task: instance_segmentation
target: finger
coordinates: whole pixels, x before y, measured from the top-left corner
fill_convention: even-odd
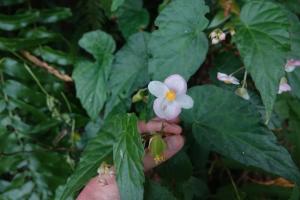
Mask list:
[[[166,159],[167,160],[173,156],[183,147],[184,143],[184,139],[182,136],[178,135],[174,135],[172,136],[166,137],[165,140],[167,144],[167,149],[164,153],[164,155]],[[144,170],[147,171],[157,166],[150,152],[147,152],[144,158]]]
[[[177,125],[180,121],[180,119],[181,118],[177,117],[171,120],[167,120],[159,118],[160,117],[156,117],[152,119],[155,121],[162,121],[172,123],[176,123]]]
[[[107,184],[105,185],[101,184],[101,182],[99,182],[99,176],[95,177],[89,181],[89,182],[81,192],[77,198],[77,200],[118,200],[120,199],[117,184],[114,176],[111,176],[105,175],[101,178],[105,178],[107,182]]]
[[[176,135],[181,134],[182,130],[182,129],[179,125],[175,124],[171,124],[167,122],[157,121],[150,121],[147,123],[141,121],[139,122],[138,123],[138,128],[140,133],[153,132],[157,132],[161,131],[169,133],[178,134]]]

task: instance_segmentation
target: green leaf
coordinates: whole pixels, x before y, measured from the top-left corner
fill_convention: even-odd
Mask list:
[[[19,99],[27,103],[30,103],[36,106],[46,105],[45,104],[46,102],[45,95],[37,91],[32,88],[28,88],[28,87],[24,85],[19,82],[12,80],[7,80],[3,85],[3,92],[7,95],[12,98]]]
[[[51,39],[57,39],[61,38],[61,35],[55,32],[48,31],[46,27],[37,27],[33,29],[31,29],[21,33],[20,35],[25,38],[32,39],[37,39],[41,38],[45,40],[48,38]]]
[[[90,32],[86,33],[85,33],[79,41],[79,43],[80,47],[84,49],[88,52],[93,55],[95,59],[100,61],[104,60],[109,59],[112,57],[112,53],[114,52],[116,47],[113,38],[105,32],[98,30]]]
[[[149,34],[145,33],[138,33],[131,36],[128,41],[126,45],[120,50],[116,54],[114,62],[112,66],[111,74],[109,80],[109,87],[111,91],[111,96],[106,107],[106,112],[110,112],[110,110],[118,104],[122,99],[127,100],[132,94],[132,93],[141,87],[145,86],[149,82],[148,71],[148,57],[147,46],[149,39]]]
[[[289,179],[299,184],[300,182],[300,175],[298,170],[291,158],[287,150],[281,146],[277,144],[276,138],[260,121],[260,116],[253,105],[248,102],[243,100],[231,92],[212,86],[193,87],[189,92],[195,103],[193,109],[185,110],[183,114],[184,121],[191,125],[193,134],[196,140],[200,143],[208,144],[212,150],[248,166],[252,166],[260,168],[266,171]]]
[[[178,73],[183,76],[186,80],[197,71],[201,64],[204,60],[208,49],[208,42],[204,33],[202,32],[208,24],[208,20],[205,18],[205,14],[208,12],[208,8],[205,4],[203,0],[175,0],[166,6],[155,21],[156,26],[158,26],[158,30],[153,32],[149,43],[149,47],[152,58],[149,63],[149,72],[154,80],[161,80],[172,74]]]
[[[80,61],[76,64],[75,69],[72,76],[75,82],[76,90],[76,94],[80,101],[82,105],[85,109],[90,117],[93,119],[97,118],[97,117],[103,106],[106,100],[107,96],[107,92],[105,74],[105,70],[111,66],[112,58],[104,63],[94,63],[87,61]]]
[[[125,0],[125,3],[117,10],[116,14],[118,23],[121,31],[124,37],[127,38],[131,35],[143,29],[148,26],[149,20],[149,15],[146,9],[143,9],[143,1],[141,0]]]
[[[137,118],[133,115],[128,115],[127,120],[122,121],[123,124],[118,126],[123,127],[123,131],[120,134],[113,148],[113,154],[114,166],[117,173],[116,178],[117,181],[121,199],[141,200],[143,199],[144,187],[143,188],[144,180],[144,169],[143,165],[144,147],[142,142],[140,133],[138,132],[137,125]]]
[[[254,81],[256,86],[260,93],[264,104],[266,108],[266,120],[269,121],[278,90],[279,82],[281,77],[284,76],[284,69],[289,43],[289,34],[288,29],[289,23],[285,11],[278,5],[270,2],[254,1],[250,1],[243,6],[240,15],[240,19],[241,21],[234,39],[242,58],[246,68],[250,73]]]
[[[192,200],[197,197],[201,199],[207,199],[204,197],[206,197],[209,191],[207,185],[200,179],[194,177],[190,177],[190,179],[189,179],[182,184],[179,185],[180,189],[183,194],[184,200]]]
[[[182,151],[180,152],[179,152],[173,157],[169,160],[164,163],[163,163],[157,168],[159,176],[170,181],[181,182],[183,182],[187,180],[192,176],[193,170],[193,166],[186,152]]]
[[[12,77],[20,79],[26,81],[31,80],[32,78],[21,63],[16,60],[15,60],[11,58],[4,58],[3,62],[1,63],[0,64],[0,69],[3,69],[3,72],[8,75]]]
[[[291,43],[291,52],[289,52],[289,58],[296,59],[300,59],[300,40],[299,36],[300,32],[300,22],[297,16],[290,12],[287,12],[289,16],[290,24],[289,33],[290,31]]]
[[[111,9],[111,11],[115,11],[123,4],[125,0],[112,0]]]
[[[8,15],[0,14],[0,30],[11,31],[12,31],[24,28],[33,23],[37,21],[39,17],[39,12],[37,11],[33,11],[29,12],[12,15]]]
[[[144,199],[147,200],[176,200],[176,199],[172,193],[166,188],[160,185],[160,184],[150,180],[146,182],[145,191]]]
[[[9,6],[17,4],[23,3],[27,0],[1,0],[0,2],[0,6]]]
[[[23,49],[27,49],[41,45],[45,44],[58,39],[59,38],[59,34],[47,31],[44,27],[39,27],[32,30],[27,31],[22,33],[20,38],[14,38],[0,37],[0,50],[9,51],[18,51]]]
[[[77,191],[93,176],[97,175],[97,170],[100,165],[107,157],[113,153],[113,147],[120,136],[124,134],[132,124],[127,123],[132,121],[136,118],[132,115],[126,115],[119,115],[109,116],[105,121],[103,126],[100,131],[95,138],[91,139],[84,152],[79,163],[79,164],[74,173],[68,180],[63,192],[57,199],[64,200],[73,195]],[[126,157],[128,152],[123,152]]]
[[[39,22],[44,23],[55,23],[55,22],[63,20],[72,16],[72,12],[71,12],[70,8],[57,7],[58,8],[54,8],[45,10],[41,10],[40,13],[40,17]]]
[[[43,47],[39,47],[33,50],[34,55],[42,57],[43,60],[47,62],[53,63],[64,66],[73,64],[73,60],[70,55],[64,52],[57,50],[50,48],[52,47],[45,46]]]
[[[47,43],[52,40],[49,38],[41,38],[33,39],[15,38],[6,38],[0,37],[0,50],[9,51],[18,51],[24,49],[26,49]]]
[[[113,60],[113,56],[112,54],[115,48],[115,44],[113,39],[107,34],[101,31],[95,31],[84,34],[80,40],[79,45],[94,56],[97,61],[93,63],[89,61],[80,61],[76,63],[76,67],[73,73],[73,78],[75,82],[76,90],[77,97],[80,99],[81,103],[91,118],[95,119],[102,108],[106,100],[107,96],[107,89],[106,85],[111,65]]]

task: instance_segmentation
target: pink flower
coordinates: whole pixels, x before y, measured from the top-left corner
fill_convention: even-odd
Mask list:
[[[224,83],[229,84],[233,84],[238,85],[240,84],[238,79],[233,76],[225,74],[226,73],[222,73],[218,72],[217,75],[217,79],[224,82]]]
[[[291,59],[289,60],[288,60],[285,66],[285,71],[287,72],[291,72],[295,70],[295,68],[300,66],[300,60],[297,60]]]
[[[164,82],[156,81],[151,81],[148,85],[148,89],[151,94],[158,98],[154,101],[153,108],[155,113],[158,117],[163,119],[170,120],[176,118],[180,113],[182,108],[189,109],[193,107],[193,100],[190,96],[186,95],[187,89],[187,84],[183,77],[177,74],[175,74],[165,78]]]
[[[279,90],[278,89],[278,94],[280,94],[284,92],[287,92],[292,90],[290,85],[288,83],[286,78],[284,77],[282,77],[280,81]]]

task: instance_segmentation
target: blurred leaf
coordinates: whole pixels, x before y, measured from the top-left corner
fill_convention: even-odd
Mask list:
[[[205,15],[208,11],[208,7],[205,5],[203,0],[187,0],[183,1],[179,0],[175,0],[170,3],[162,11],[154,23],[158,26],[158,29],[152,33],[149,45],[149,50],[153,57],[150,59],[149,66],[149,72],[155,80],[161,80],[172,74],[178,73],[187,79],[196,72],[199,67],[204,60],[208,49],[208,44],[206,36],[202,31],[208,26],[208,21],[205,17]]]
[[[43,47],[39,47],[35,49],[34,49],[33,53],[37,56],[41,56],[44,61],[60,65],[64,66],[73,64],[73,60],[70,55],[64,52],[57,50],[50,48],[52,47],[45,46]]]
[[[246,165],[260,168],[266,171],[286,178],[292,180],[297,183],[300,183],[300,176],[299,171],[292,160],[287,150],[278,144],[274,135],[266,127],[261,124],[259,114],[255,112],[255,108],[246,101],[242,100],[231,92],[212,86],[193,87],[189,92],[195,102],[194,109],[184,111],[183,117],[184,121],[192,125],[193,133],[196,140],[200,143],[208,144],[212,150]]]
[[[0,14],[0,30],[11,31],[12,31],[24,28],[33,23],[37,21],[39,17],[39,12],[37,11],[33,11],[29,12],[12,15],[8,15]]]
[[[150,180],[149,179],[146,183],[145,190],[144,200],[176,200],[176,199],[170,191],[166,188],[160,185],[160,184]]]
[[[203,181],[199,179],[194,177],[190,177],[190,179],[189,179],[181,185],[180,184],[180,189],[183,194],[183,199],[186,200],[193,200],[196,196],[197,198],[198,199],[206,199],[207,196],[209,191],[207,186]]]
[[[144,150],[144,146],[142,142],[140,133],[138,132],[137,125],[138,121],[136,115],[128,115],[127,120],[122,121],[123,125],[118,125],[124,128],[123,129],[114,145],[113,149],[113,153],[114,167],[117,173],[116,178],[117,181],[121,199],[142,200],[143,198],[144,189],[143,185],[144,181],[144,169],[143,162]]]
[[[111,91],[111,96],[106,106],[106,112],[110,112],[110,110],[118,104],[122,100],[126,101],[132,94],[135,91],[141,87],[145,86],[149,82],[148,71],[148,55],[147,46],[149,39],[149,34],[145,33],[138,33],[131,36],[125,46],[117,52],[114,62],[112,66],[111,73],[109,80],[109,87]]]
[[[60,200],[64,200],[73,195],[77,191],[93,176],[97,175],[97,170],[100,165],[108,156],[112,154],[113,150],[113,146],[121,135],[128,130],[129,125],[132,126],[130,122],[134,119],[133,115],[123,114],[125,115],[119,115],[109,116],[105,121],[103,126],[100,131],[95,138],[91,139],[84,152],[79,163],[79,164],[74,173],[68,180],[67,184],[65,186],[64,191],[61,195],[55,198]],[[128,152],[123,152],[126,157]]]
[[[27,0],[1,0],[0,2],[0,6],[9,6],[22,3],[26,1]]]
[[[2,68],[4,73],[11,76],[12,77],[17,78],[23,80],[31,80],[32,78],[21,63],[14,59],[10,58],[4,58],[3,62],[1,63],[0,64],[0,69]]]
[[[250,73],[262,97],[263,102],[266,108],[266,121],[270,119],[275,100],[277,95],[280,78],[284,76],[284,69],[289,42],[289,36],[288,27],[289,23],[285,12],[279,5],[270,2],[250,1],[242,7],[240,16],[241,22],[237,29],[237,32],[234,38],[246,68]]]
[[[3,92],[10,97],[17,99],[19,99],[27,103],[31,103],[36,106],[46,105],[46,100],[45,95],[22,84],[16,81],[12,80],[7,80],[3,86]]]
[[[24,49],[26,49],[48,43],[48,42],[53,40],[52,36],[49,35],[49,37],[39,38],[26,39],[24,38],[6,38],[0,37],[0,50],[9,51],[18,51]]]
[[[280,2],[289,9],[298,14],[300,14],[300,7],[299,0],[279,0],[279,2]]]
[[[112,0],[111,11],[115,11],[123,4],[125,0]]]
[[[290,27],[289,28],[291,43],[291,51],[289,54],[289,58],[294,59],[300,59],[300,40],[299,36],[300,32],[300,22],[297,15],[295,15],[292,13],[287,11],[287,13],[289,16]]]
[[[289,54],[289,58],[292,59],[300,59],[300,40],[299,36],[300,32],[300,22],[297,16],[291,13],[288,13],[290,18],[290,25],[291,45],[291,51]],[[299,98],[300,98],[300,71],[297,67],[294,72],[288,73],[287,74],[288,80],[290,85],[291,85],[292,90],[291,93]]]
[[[41,10],[40,13],[40,17],[39,22],[46,23],[55,23],[55,22],[63,20],[72,16],[72,12],[71,12],[70,8],[57,7],[55,8],[45,10]]]
[[[76,67],[73,73],[73,78],[75,82],[77,96],[80,100],[83,106],[91,118],[95,119],[102,108],[106,100],[107,96],[107,89],[106,84],[108,77],[108,73],[110,69],[113,59],[113,55],[112,54],[115,49],[115,45],[114,41],[111,36],[101,31],[94,31],[85,34],[79,42],[80,46],[93,55],[97,62],[93,63],[89,61],[80,61],[76,63]]]
[[[147,26],[149,22],[149,15],[146,9],[143,9],[143,1],[141,0],[125,0],[124,4],[117,10],[116,14],[117,18],[121,31],[125,38],[127,38],[131,35],[147,27]]]
[[[43,38],[45,40],[50,39],[48,40],[52,39],[52,40],[60,38],[60,34],[47,30],[47,28],[43,27],[35,27],[37,28],[27,30],[22,32],[21,33],[20,35],[25,38],[32,39],[38,39]],[[41,44],[43,44],[42,42]]]
[[[170,182],[174,181],[175,182],[180,182],[180,183],[189,179],[192,175],[193,171],[193,167],[191,162],[189,158],[185,152],[183,150],[176,154],[176,155],[166,162],[162,164],[157,168],[159,176],[170,181]]]
[[[300,194],[299,187],[296,186],[296,188],[295,186],[289,199],[290,200],[299,200],[300,198]]]
[[[219,26],[224,23],[224,22],[230,18],[230,15],[226,16],[224,15],[224,11],[222,11],[224,10],[220,11],[214,16],[209,25],[208,28],[215,28]]]

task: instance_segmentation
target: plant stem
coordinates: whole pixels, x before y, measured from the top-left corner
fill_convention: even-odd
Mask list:
[[[24,66],[25,68],[35,81],[41,90],[46,96],[50,96],[42,85],[38,79],[32,71],[28,66],[28,65],[24,63]]]
[[[237,187],[233,179],[229,170],[229,169],[226,168],[226,171],[229,177],[235,192],[236,198],[239,200],[241,200],[241,198],[238,191]]]
[[[247,74],[247,70],[245,70],[244,75],[243,81],[242,88],[246,88],[244,87],[248,85],[246,85]]]
[[[229,75],[230,76],[234,75],[235,74],[243,69],[245,69],[244,65],[243,67],[241,67]]]

